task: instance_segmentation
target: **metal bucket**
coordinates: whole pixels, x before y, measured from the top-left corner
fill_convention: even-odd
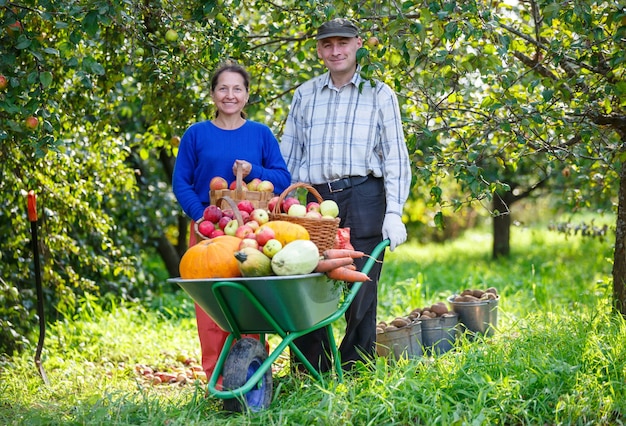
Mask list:
[[[436,354],[442,354],[452,349],[456,338],[458,319],[458,315],[454,312],[450,312],[443,316],[435,318],[421,318],[422,342],[427,353]]]
[[[387,357],[390,353],[397,360],[403,357],[412,358],[417,358],[423,356],[422,343],[422,336],[421,321],[416,321],[409,325],[395,330],[377,334],[376,349],[378,356]]]
[[[311,327],[337,311],[343,288],[320,272],[305,275],[214,279],[197,279],[193,280],[173,279],[167,280],[181,286],[202,309],[224,330],[230,332],[232,329],[223,310],[227,309],[232,313],[241,332],[248,333],[271,333],[277,331],[269,319],[263,316],[246,295],[234,288],[221,288],[226,306],[221,306],[214,294],[212,288],[218,282],[233,282],[243,285],[271,315],[273,320],[285,331],[300,331]]]
[[[458,314],[458,320],[465,330],[474,333],[483,334],[487,336],[492,336],[497,325],[497,312],[499,296],[494,300],[483,300],[468,302],[454,302],[454,294],[447,299],[452,308],[452,311]]]

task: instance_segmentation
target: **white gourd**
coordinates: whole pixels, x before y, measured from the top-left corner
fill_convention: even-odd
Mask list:
[[[317,266],[319,259],[319,251],[316,245],[311,240],[294,240],[286,245],[273,256],[271,263],[272,269],[276,275],[284,276],[293,275],[299,275],[308,274],[314,271]]]

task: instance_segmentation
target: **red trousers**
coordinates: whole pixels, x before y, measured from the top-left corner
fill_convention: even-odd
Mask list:
[[[209,315],[196,304],[195,306],[198,334],[200,343],[202,358],[202,367],[209,380],[214,370],[223,347],[229,333],[221,329],[209,316]],[[190,230],[189,247],[194,246],[197,242],[194,226],[194,222],[192,220]],[[259,335],[242,335],[242,337],[251,337],[259,339]],[[269,346],[266,341],[266,349],[269,353]],[[218,382],[221,383],[221,378]]]

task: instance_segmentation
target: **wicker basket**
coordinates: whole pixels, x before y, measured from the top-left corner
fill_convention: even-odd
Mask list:
[[[238,208],[236,203],[233,199],[228,196],[223,196],[223,197],[216,199],[214,204],[221,208],[222,203],[225,202],[227,203],[234,214],[234,220],[238,221],[239,226],[243,226],[244,222],[243,218]],[[201,219],[195,222],[194,229],[197,237],[201,239],[207,240],[211,238],[206,236],[199,232],[198,225],[205,219]]]
[[[316,198],[319,203],[324,201],[318,191],[310,185],[301,182],[292,184],[281,193],[277,202],[269,215],[271,221],[287,221],[301,225],[309,231],[310,238],[316,245],[321,254],[324,250],[333,248],[335,244],[337,230],[340,222],[340,218],[318,218],[296,217],[280,212],[281,204],[290,192],[300,188],[304,188]]]
[[[227,189],[223,190],[210,190],[209,194],[210,196],[210,201],[212,205],[216,205],[218,200],[225,196],[229,197],[237,203],[242,200],[249,200],[255,208],[262,208],[267,209],[269,200],[275,196],[274,192],[260,191],[251,191],[243,189],[243,182],[242,167],[239,163],[236,173],[236,186],[234,190]]]

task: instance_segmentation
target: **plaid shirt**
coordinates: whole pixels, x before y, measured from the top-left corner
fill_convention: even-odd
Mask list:
[[[375,87],[360,77],[358,69],[350,83],[340,88],[334,86],[328,72],[306,82],[295,91],[280,147],[294,182],[307,182],[311,184],[321,184],[346,177],[371,175],[384,178],[386,194],[387,211],[401,215],[408,196],[411,180],[411,170],[401,122],[400,112],[396,95],[387,84],[377,81]]]

